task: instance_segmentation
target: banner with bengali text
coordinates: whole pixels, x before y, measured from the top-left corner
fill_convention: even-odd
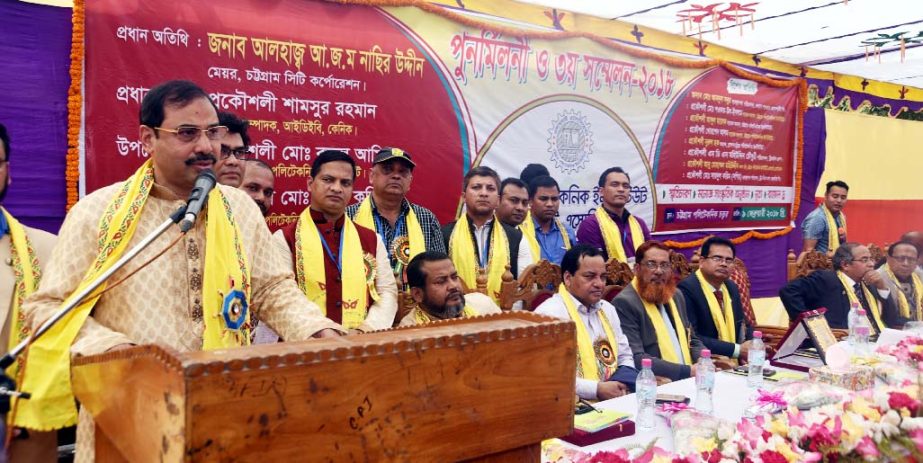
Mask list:
[[[294,220],[311,201],[305,184],[315,154],[330,147],[345,150],[358,162],[359,175],[353,196],[357,202],[369,194],[368,174],[375,151],[382,146],[399,146],[412,154],[417,165],[409,198],[432,209],[443,223],[454,219],[461,194],[462,176],[473,165],[490,165],[504,177],[517,175],[528,162],[544,163],[561,185],[561,219],[574,229],[602,203],[596,187],[599,173],[611,166],[622,166],[632,179],[628,208],[658,232],[716,229],[779,228],[790,225],[795,192],[795,123],[798,100],[797,87],[779,88],[738,76],[721,67],[703,68],[687,57],[661,60],[582,38],[548,40],[509,34],[465,24],[412,7],[377,7],[316,1],[253,2],[242,0],[208,2],[86,0],[85,144],[84,161],[87,192],[126,178],[148,156],[138,142],[138,105],[148,89],[167,79],[186,78],[204,86],[218,107],[251,120],[252,156],[273,165],[277,189],[268,223],[274,228]]]

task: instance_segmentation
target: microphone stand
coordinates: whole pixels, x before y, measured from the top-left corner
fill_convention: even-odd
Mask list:
[[[26,348],[30,344],[46,333],[64,317],[81,304],[85,298],[90,295],[113,275],[152,243],[169,228],[183,220],[188,204],[183,204],[160,225],[125,254],[108,269],[92,281],[80,292],[75,294],[70,303],[63,307],[40,326],[29,339],[22,341],[11,350],[0,358],[0,415],[2,415],[2,423],[6,424],[6,416],[10,408],[10,397],[19,397],[26,400],[31,396],[28,392],[18,391],[12,378],[5,374],[5,370],[15,362],[17,358]],[[0,455],[5,456],[2,441],[0,441]]]

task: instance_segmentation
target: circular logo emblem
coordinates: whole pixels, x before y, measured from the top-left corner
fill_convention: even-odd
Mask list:
[[[551,158],[557,169],[564,173],[576,173],[584,169],[592,151],[592,134],[588,120],[581,112],[574,110],[564,110],[555,118],[550,129],[549,146],[548,150],[551,154]]]

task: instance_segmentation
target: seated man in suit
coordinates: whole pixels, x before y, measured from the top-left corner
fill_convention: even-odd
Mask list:
[[[450,258],[445,253],[436,251],[424,251],[413,258],[406,268],[408,283],[411,289],[411,294],[417,306],[400,321],[399,326],[409,326],[441,320],[499,313],[500,309],[488,296],[476,292],[464,294],[460,278]]]
[[[915,272],[919,255],[918,247],[912,242],[903,240],[891,245],[888,249],[887,263],[877,270],[887,283],[891,291],[892,298],[898,309],[898,314],[895,325],[902,325],[910,320],[923,321],[923,279]]]
[[[879,273],[874,270],[869,248],[857,243],[843,243],[834,253],[832,260],[834,270],[817,270],[807,276],[793,280],[780,290],[780,297],[791,319],[795,320],[801,313],[823,307],[827,309],[826,318],[831,328],[848,329],[848,315],[851,303],[857,303],[865,310],[874,331],[878,334],[896,314],[893,302],[889,299],[890,291]]]
[[[633,283],[620,292],[613,300],[623,331],[628,339],[634,357],[636,368],[640,368],[642,358],[646,356],[653,358],[653,371],[655,375],[665,377],[675,381],[695,376],[695,362],[704,346],[693,331],[686,314],[685,299],[677,290],[670,258],[670,250],[660,242],[649,239],[637,249]]]
[[[621,329],[618,315],[612,305],[602,299],[606,281],[606,266],[602,251],[587,245],[578,245],[566,252],[561,263],[563,282],[554,296],[544,302],[536,309],[535,313],[575,322],[577,335],[577,375],[576,392],[580,398],[592,400],[604,400],[625,395],[633,388],[637,373],[628,340]]]
[[[690,323],[703,344],[715,354],[733,358],[747,359],[751,343],[748,339],[752,338],[752,327],[748,327],[745,319],[738,287],[730,278],[736,254],[735,244],[725,238],[711,237],[706,240],[701,249],[701,258],[698,270],[680,282],[678,286],[685,298],[686,310]]]

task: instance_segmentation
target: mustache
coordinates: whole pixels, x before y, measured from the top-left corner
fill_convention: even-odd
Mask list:
[[[194,157],[186,160],[185,163],[188,167],[195,163],[205,161],[209,161],[213,163],[217,163],[217,159],[213,154],[209,153],[196,153]]]
[[[649,283],[642,279],[638,279],[638,287],[640,295],[645,300],[657,304],[666,304],[672,299],[676,289],[676,281],[672,278],[668,278],[666,283]]]

